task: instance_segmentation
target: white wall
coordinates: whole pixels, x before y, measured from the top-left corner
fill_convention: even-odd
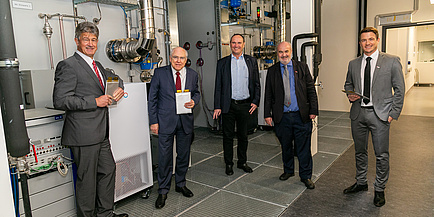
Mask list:
[[[347,71],[348,62],[356,57],[357,53],[358,40],[357,13],[357,1],[336,0],[323,1],[322,8],[322,50],[323,58],[320,66],[319,79],[324,85],[324,89],[318,89],[319,101],[319,106],[321,110],[326,110],[347,111],[350,105],[346,96],[341,91],[343,88]]]

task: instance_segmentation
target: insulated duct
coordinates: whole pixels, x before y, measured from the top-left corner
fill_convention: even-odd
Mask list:
[[[0,1],[0,27],[3,31],[0,31],[0,100],[7,150],[12,157],[19,157],[24,156],[29,153],[30,145],[25,124],[24,111],[24,105],[22,104],[21,91],[19,79],[19,65],[16,53],[13,28],[9,1]]]
[[[275,0],[277,1],[275,6],[277,7],[277,17],[275,23],[275,43],[276,47],[280,42],[282,42],[286,40],[286,0]]]
[[[141,28],[140,37],[138,40],[133,38],[119,39],[115,39],[108,42],[106,46],[106,54],[111,61],[118,62],[136,62],[148,55],[150,51],[151,51],[155,41],[155,31],[153,5],[153,0],[139,0],[138,3],[140,10],[141,24]]]

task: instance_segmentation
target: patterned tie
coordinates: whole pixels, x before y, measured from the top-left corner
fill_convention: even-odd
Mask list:
[[[100,75],[98,69],[94,60],[93,59],[92,66],[93,64],[93,68],[99,80],[101,86],[104,91],[104,86]]]
[[[363,96],[367,97],[367,99],[365,98],[363,98],[363,102],[366,104],[368,104],[370,101],[370,74],[371,68],[370,63],[371,57],[367,57],[366,60],[367,63],[366,63],[364,75],[364,87]]]
[[[176,80],[176,89],[178,90],[182,90],[181,85],[180,72],[176,72],[176,77],[177,75]]]
[[[291,98],[290,94],[291,94],[290,88],[289,73],[289,72],[286,65],[284,65],[284,79],[283,77],[284,81],[283,80],[285,96],[284,103],[284,105],[287,107],[289,107],[291,103]]]

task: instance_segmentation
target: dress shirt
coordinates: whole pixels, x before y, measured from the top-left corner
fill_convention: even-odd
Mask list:
[[[236,57],[231,54],[231,67],[232,95],[232,99],[237,100],[242,100],[246,99],[250,97],[249,92],[248,86],[249,80],[249,74],[247,65],[244,58],[243,54],[237,59]]]
[[[180,76],[179,74],[181,81],[181,88],[184,93],[185,88],[186,76],[186,68],[184,67],[178,72],[180,72]],[[176,84],[176,77],[177,77],[176,73],[177,71],[172,67],[171,67],[173,75],[174,81],[175,86]]]
[[[80,55],[94,72],[96,77],[98,78],[93,67],[93,66],[92,62],[93,64],[94,59],[88,56],[77,50],[76,53]],[[106,84],[106,82],[101,72],[101,69],[98,68],[98,66],[97,64],[96,66],[98,69],[98,72],[102,80],[104,87]]]
[[[370,81],[371,85],[370,92],[370,102],[367,104],[364,103],[362,99],[362,101],[361,105],[365,107],[366,106],[373,106],[372,97],[372,84],[374,72],[376,68],[376,63],[378,59],[379,53],[378,49],[369,57],[373,58],[370,60],[371,71],[370,69]],[[364,90],[364,75],[365,67],[367,62],[366,59],[368,56],[364,54],[363,55],[361,66],[361,94],[363,94]]]
[[[284,110],[284,112],[297,111],[299,111],[299,109],[295,92],[295,85],[294,72],[292,60],[286,65],[280,63],[280,67],[282,78],[282,79],[286,78],[284,76],[284,67],[287,67],[289,76],[290,84],[290,90],[291,94],[290,95],[291,99],[291,103],[289,107],[287,107],[284,105],[283,104]]]

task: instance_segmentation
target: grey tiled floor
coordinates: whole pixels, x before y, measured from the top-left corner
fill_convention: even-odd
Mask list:
[[[283,171],[280,145],[273,131],[259,131],[249,136],[248,159],[248,164],[254,169],[253,173],[248,174],[234,167],[234,175],[228,176],[224,173],[225,167],[222,150],[222,136],[213,134],[207,128],[195,128],[195,140],[191,147],[191,167],[187,174],[187,186],[194,192],[194,197],[186,198],[174,191],[173,186],[169,193],[165,208],[159,210],[155,209],[154,204],[158,195],[157,190],[158,184],[154,182],[154,188],[149,199],[141,199],[139,193],[116,203],[116,213],[129,213],[131,217],[142,216],[278,216],[301,194],[307,189],[298,177],[298,164],[296,160],[296,176],[284,182],[277,179]],[[350,122],[347,112],[320,111],[318,123],[318,152],[313,158],[314,165],[312,180],[317,180],[341,154],[345,152],[352,143],[350,128]],[[234,156],[236,159],[236,147],[234,147]]]

